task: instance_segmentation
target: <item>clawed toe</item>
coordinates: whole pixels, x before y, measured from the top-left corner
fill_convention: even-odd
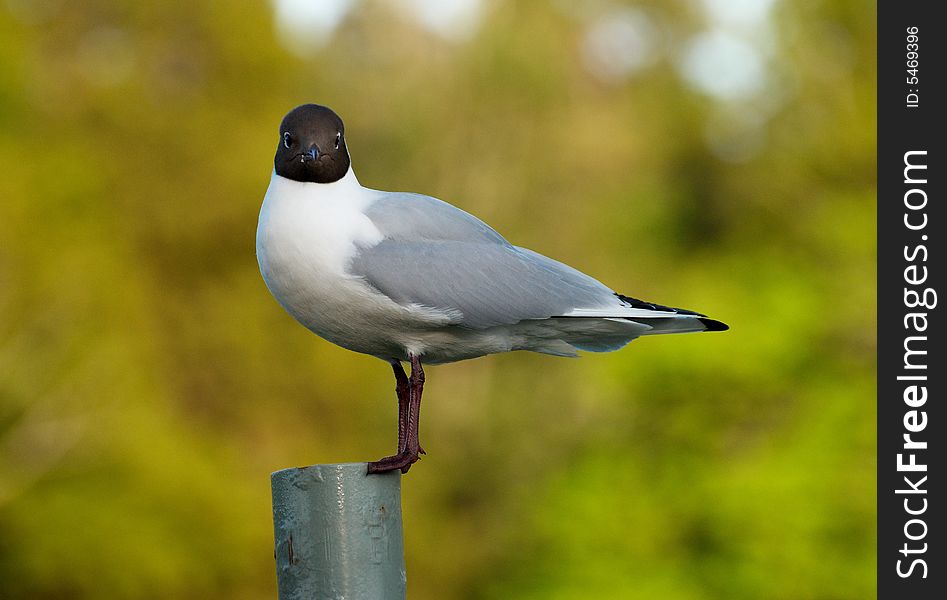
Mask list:
[[[419,459],[419,453],[413,453],[405,449],[399,454],[383,458],[377,461],[368,463],[368,474],[382,473],[397,470],[401,470],[402,473],[406,473],[409,469],[411,465]]]

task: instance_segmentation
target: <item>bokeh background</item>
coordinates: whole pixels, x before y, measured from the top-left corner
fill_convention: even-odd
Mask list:
[[[407,563],[411,598],[865,599],[874,596],[875,15],[872,3],[850,0],[501,1],[497,0],[301,0],[247,1],[0,0],[0,599],[275,598],[268,473],[293,465],[378,459],[395,443],[395,403],[390,369],[378,360],[342,351],[307,332],[280,309],[259,278],[254,253],[255,226],[284,112],[303,101],[329,104],[343,116],[357,172],[365,186],[434,194],[478,215],[514,242],[571,263],[626,294],[708,313],[732,325],[730,333],[640,339],[621,352],[572,360],[517,353],[431,368],[423,406],[422,442],[429,453],[403,480]]]

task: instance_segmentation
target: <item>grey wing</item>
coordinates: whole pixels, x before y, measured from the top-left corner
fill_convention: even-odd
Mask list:
[[[615,350],[639,335],[727,330],[727,325],[692,311],[660,305],[617,294],[593,278],[570,267],[532,251],[510,245],[502,236],[477,218],[440,200],[418,194],[378,192],[365,212],[384,236],[380,244],[358,248],[348,270],[401,305],[418,305],[443,311],[455,325],[478,329],[549,318],[561,336],[557,339],[574,348],[601,351]],[[570,354],[559,346],[535,345],[522,348],[555,354]]]
[[[526,249],[514,247],[505,242],[484,242],[437,239],[385,239],[377,245],[359,250],[349,267],[351,272],[400,304],[415,304],[461,314],[455,324],[473,328],[482,328],[565,315],[577,308],[595,308],[618,304],[611,290],[596,280],[563,264]]]
[[[461,242],[491,243],[509,246],[508,242],[498,233],[488,225],[476,217],[441,200],[425,195],[401,192],[379,192],[364,212],[378,228],[386,239],[414,241],[419,240],[447,240]]]

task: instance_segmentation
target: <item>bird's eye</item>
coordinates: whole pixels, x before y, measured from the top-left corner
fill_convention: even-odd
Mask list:
[[[338,132],[336,136],[335,145],[335,149],[337,149],[340,147],[341,137],[341,132]]]
[[[292,135],[288,132],[284,132],[283,137],[283,143],[284,147],[288,149],[292,146],[293,142],[293,140]]]

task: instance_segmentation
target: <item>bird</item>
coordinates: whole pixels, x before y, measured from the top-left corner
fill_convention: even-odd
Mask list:
[[[728,330],[728,325],[697,312],[661,305],[618,293],[587,274],[534,251],[513,245],[479,218],[435,197],[414,193],[381,191],[361,186],[353,170],[343,121],[330,107],[307,103],[289,111],[281,121],[272,174],[260,211],[256,236],[256,254],[262,278],[273,297],[295,320],[325,340],[352,351],[373,356],[389,363],[395,375],[398,404],[398,445],[394,454],[368,464],[368,474],[400,470],[403,474],[425,453],[419,442],[419,412],[425,378],[423,365],[443,364],[503,352],[522,350],[574,358],[578,351],[607,352],[617,350],[638,337],[659,334]],[[401,363],[410,363],[410,376]]]

